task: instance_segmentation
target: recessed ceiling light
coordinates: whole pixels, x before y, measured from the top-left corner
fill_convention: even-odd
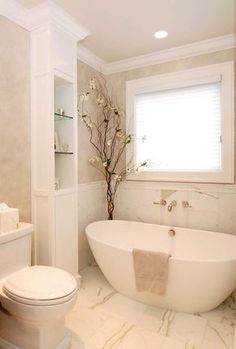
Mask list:
[[[160,30],[156,32],[155,31],[154,36],[155,38],[160,39],[166,38],[168,36],[168,32],[164,30]]]

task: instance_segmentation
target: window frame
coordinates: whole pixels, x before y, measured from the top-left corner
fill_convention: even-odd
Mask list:
[[[141,169],[139,172],[132,173],[127,176],[127,180],[144,181],[187,182],[220,183],[234,183],[234,61],[227,62],[173,72],[160,74],[140,79],[132,80],[126,82],[126,131],[134,135],[134,139],[126,149],[126,164],[128,168],[136,165],[135,154],[136,143],[135,138],[135,96],[139,94],[191,86],[213,82],[217,79],[221,79],[221,91],[222,119],[221,118],[222,132],[221,136],[222,142],[222,171],[216,171],[146,171]]]

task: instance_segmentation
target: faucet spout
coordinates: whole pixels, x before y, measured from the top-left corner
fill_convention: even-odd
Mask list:
[[[174,206],[175,208],[177,205],[177,201],[176,200],[172,200],[168,206],[168,212],[171,212]]]

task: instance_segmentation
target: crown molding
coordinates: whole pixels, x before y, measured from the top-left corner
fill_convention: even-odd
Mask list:
[[[82,40],[90,34],[88,30],[80,24],[71,16],[60,7],[50,0],[46,0],[45,2],[36,6],[29,10],[28,9],[27,24],[28,28],[30,31],[39,29],[45,26],[52,24],[59,26],[69,33],[75,37],[77,41]]]
[[[98,71],[106,75],[141,68],[147,66],[168,62],[211,53],[229,49],[236,47],[236,38],[235,33],[211,39],[200,41],[186,45],[160,51],[144,55],[133,57],[127,59],[111,62],[106,62],[82,45],[79,45],[78,50],[78,59],[89,65]],[[76,39],[78,41],[82,40],[90,34],[88,30],[81,25],[71,16],[58,6],[51,0],[48,0],[41,4],[29,10],[20,4],[15,0],[0,0],[0,15],[6,17],[29,31],[34,30],[49,24],[54,24],[59,26],[68,32],[70,32]]]
[[[164,63],[196,56],[203,55],[215,52],[226,50],[235,47],[235,42],[236,42],[234,34],[227,35],[218,37],[211,39],[200,41],[182,46],[174,48],[163,50],[149,54],[143,55],[109,63],[106,67],[106,74],[110,74],[119,72],[141,68],[147,66]]]
[[[59,26],[69,33],[74,36],[77,41],[82,40],[90,34],[89,31],[80,24],[71,16],[53,2],[54,1],[48,0],[44,1],[43,3],[30,9],[27,9],[15,0],[0,0],[0,15],[6,17],[29,31],[36,30],[49,25],[52,24]]]
[[[78,45],[77,54],[77,58],[84,63],[85,63],[91,67],[99,72],[104,73],[105,73],[107,63],[99,57],[89,50],[83,45],[79,43]]]
[[[28,29],[26,21],[27,15],[28,10],[23,6],[20,4],[15,0],[0,0],[0,15],[4,16],[5,17],[19,25],[25,29]]]
[[[228,35],[222,36],[211,39],[200,41],[182,46],[177,47],[156,52],[149,54],[138,56],[126,59],[112,62],[106,62],[102,60],[95,55],[90,51],[86,48],[86,53],[81,60],[104,74],[107,75],[115,73],[127,71],[140,68],[147,66],[164,63],[196,56],[208,54],[229,49],[236,47],[236,38],[235,34],[230,34]],[[80,51],[78,51],[78,57],[80,60],[80,52],[85,48],[80,44]]]

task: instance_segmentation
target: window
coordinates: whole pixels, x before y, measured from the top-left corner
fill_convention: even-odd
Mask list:
[[[221,146],[221,125],[220,82],[214,83],[149,93],[139,94],[135,97],[136,129],[137,141],[136,145],[137,161],[139,163],[143,162],[147,159],[149,163],[149,169],[153,170],[200,171],[198,170],[209,171],[214,170],[218,171],[222,169]]]
[[[133,148],[129,148],[127,155],[127,161],[137,165],[147,161],[147,166],[142,168],[141,172],[133,174],[127,179],[144,180],[207,182],[233,182],[234,152],[233,129],[234,125],[233,106],[233,62],[225,63],[168,74],[161,75],[127,82],[127,127],[135,137]]]

